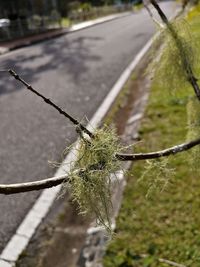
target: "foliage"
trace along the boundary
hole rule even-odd
[[[188,20],[190,20],[194,19],[194,18],[199,16],[200,14],[200,4],[198,4],[192,8],[188,13],[187,16]]]
[[[91,4],[86,2],[87,3],[84,3],[80,5],[80,9],[83,11],[88,12],[90,11],[92,7]]]
[[[59,21],[61,18],[59,12],[55,9],[54,8],[51,12],[50,17],[52,21]]]
[[[36,25],[34,26],[39,27],[40,26],[42,22],[42,18],[38,15],[33,15],[30,19],[31,24]]]

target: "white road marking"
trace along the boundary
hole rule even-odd
[[[3,267],[12,267],[13,265],[3,260],[0,260],[0,266]]]

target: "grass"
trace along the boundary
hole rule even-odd
[[[117,219],[116,236],[114,240],[109,243],[104,260],[104,267],[166,267],[170,265],[159,260],[164,259],[188,266],[192,267],[196,267],[200,266],[200,215],[199,211],[200,203],[200,181],[199,172],[191,165],[198,154],[190,152],[182,153],[164,160],[155,160],[151,163],[149,162],[136,162],[132,168],[124,194],[124,197],[119,215]],[[171,84],[163,81],[163,75],[160,75],[160,70],[156,70],[152,85],[150,97],[140,131],[142,142],[137,146],[136,150],[141,151],[151,151],[168,147],[183,142],[188,139],[199,136],[198,122],[200,113],[198,103],[194,103],[193,97],[193,92],[190,85],[186,84],[182,87],[182,80],[178,76],[172,79],[176,81],[176,91],[172,90]],[[196,57],[200,52],[200,18],[195,14],[199,12],[193,10],[193,15],[189,14],[187,24],[189,21],[192,36],[190,40],[196,44],[195,48],[197,52]],[[197,63],[195,66],[195,72],[199,78],[200,72],[200,68]],[[166,62],[164,70],[170,67]]]

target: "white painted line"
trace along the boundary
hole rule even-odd
[[[35,231],[37,227],[40,223],[42,218],[39,216],[38,216],[38,211],[34,211],[36,210],[34,208],[30,210],[26,217],[26,220],[23,221],[17,230],[17,235],[22,235],[28,238],[31,238],[35,232]],[[41,205],[41,212],[39,213],[40,216],[40,214],[42,211],[43,215],[45,214],[45,210],[48,210],[47,206],[43,207],[43,203],[42,201]]]
[[[24,219],[20,226],[18,228],[15,235],[11,239],[5,248],[0,256],[0,258],[5,260],[15,262],[26,247],[30,240],[36,229],[39,225],[48,212],[53,203],[61,189],[62,185],[49,189],[44,189],[40,196]],[[144,47],[137,55],[123,73],[110,91],[105,99],[96,112],[87,126],[89,130],[93,131],[100,123],[107,113],[121,90],[133,71],[142,58],[146,53],[151,46],[154,39],[150,39],[150,40]],[[71,165],[75,160],[76,158],[78,142],[77,142],[68,155],[58,170],[55,174],[55,176],[63,175],[69,172]]]
[[[8,244],[7,243],[6,249],[4,249],[1,255],[1,259],[12,262],[16,262],[19,256],[23,251],[26,247],[29,241],[29,239],[24,236],[23,236],[16,234],[11,238],[11,239]]]
[[[13,264],[7,262],[3,260],[0,260],[0,267],[13,267]]]

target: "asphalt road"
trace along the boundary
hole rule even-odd
[[[108,22],[29,47],[15,51],[0,57],[0,69],[13,68],[26,80],[42,93],[66,110],[81,120],[90,119],[122,72],[151,37],[155,30],[154,26],[145,10],[116,20]],[[0,171],[0,183],[10,183],[30,181],[40,178],[50,177],[56,171],[49,165],[48,160],[62,162],[62,152],[67,144],[75,141],[77,135],[71,123],[34,95],[25,89],[16,81],[4,73],[0,73]],[[13,196],[0,196],[0,251],[2,250],[37,198],[39,193],[32,192]],[[167,14],[172,15],[174,11],[174,5],[170,2],[163,2],[162,5]]]

